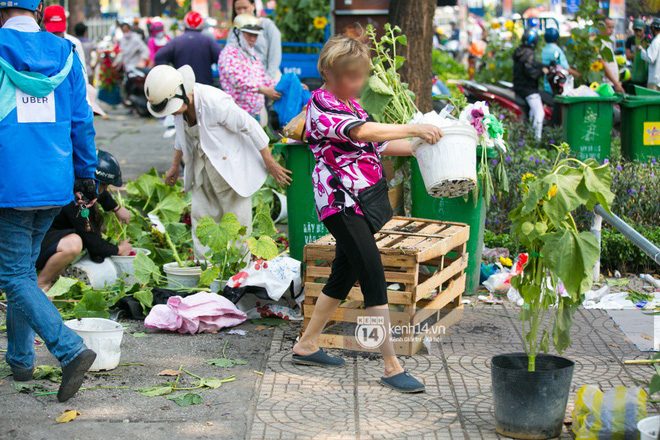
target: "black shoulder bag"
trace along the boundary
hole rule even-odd
[[[393,217],[393,211],[389,200],[387,180],[383,177],[373,185],[360,191],[357,197],[349,190],[344,185],[339,177],[331,167],[326,163],[326,167],[338,184],[354,201],[359,206],[372,233],[375,234]]]

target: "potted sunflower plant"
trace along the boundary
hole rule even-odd
[[[526,353],[501,354],[492,358],[491,369],[496,429],[500,434],[516,438],[535,439],[553,438],[561,433],[575,363],[567,358],[547,354],[553,346],[560,355],[570,344],[570,331],[575,313],[592,284],[592,269],[600,254],[598,239],[589,232],[579,230],[571,213],[581,206],[591,210],[599,204],[608,211],[615,195],[610,191],[611,171],[608,164],[602,165],[592,159],[583,162],[569,156],[569,147],[565,143],[557,147],[558,155],[551,168],[536,176],[527,173],[521,186],[524,194],[522,202],[508,215],[512,222],[512,234],[529,252],[522,257],[523,272],[511,279],[511,284],[520,294],[525,303],[519,315]]]

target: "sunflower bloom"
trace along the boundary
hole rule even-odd
[[[593,71],[601,71],[603,68],[603,63],[599,60],[595,60],[590,66],[590,70]]]
[[[550,189],[548,193],[549,198],[551,198],[555,196],[557,192],[557,185],[553,185]]]
[[[327,26],[328,22],[326,18],[324,17],[319,17],[321,16],[314,18],[313,23],[314,27],[318,29],[323,29]]]

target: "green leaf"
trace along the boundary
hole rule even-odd
[[[210,266],[201,274],[199,286],[208,286],[216,279],[217,279],[220,274],[220,268],[216,266]]]
[[[529,190],[527,194],[523,198],[522,208],[520,212],[520,216],[526,216],[535,210],[539,202],[547,193],[550,186],[546,183],[542,181],[537,181],[532,182],[529,186]]]
[[[49,392],[50,390],[43,385],[39,383],[13,383],[13,387],[20,393],[27,394],[32,394],[38,392]]]
[[[186,203],[180,195],[175,193],[170,193],[165,199],[161,200],[151,212],[152,213],[158,215],[163,222],[178,222],[181,218],[181,216],[186,207]]]
[[[35,368],[33,376],[34,380],[48,380],[55,383],[60,383],[62,378],[62,371],[60,367],[58,367],[47,365],[40,365]]]
[[[391,96],[395,96],[395,92],[383,81],[378,77],[378,76],[374,75],[369,78],[368,82],[368,86],[376,93],[383,95]]]
[[[608,164],[600,165],[596,160],[589,160],[584,170],[584,185],[591,195],[587,208],[591,211],[595,205],[600,204],[610,214],[610,206],[614,200],[614,195],[610,190],[612,178],[611,171]]]
[[[72,278],[60,277],[45,294],[50,298],[56,298],[65,294],[75,285],[79,283],[79,280]]]
[[[571,342],[570,329],[573,323],[573,317],[579,303],[576,303],[576,307],[567,307],[561,306],[556,309],[555,314],[555,321],[553,331],[553,344],[558,353],[562,353],[569,346]]]
[[[100,291],[92,290],[88,290],[83,296],[82,300],[74,307],[72,312],[75,318],[103,318],[107,319],[109,317],[108,306],[103,293]]]
[[[217,252],[227,247],[230,241],[236,238],[243,227],[239,222],[234,213],[226,213],[218,224],[210,217],[203,217],[198,223],[195,232],[201,243],[206,246]]]
[[[133,297],[140,302],[141,306],[142,306],[143,312],[146,316],[153,305],[153,294],[151,289],[144,289],[146,290],[141,290],[134,293]]]
[[[203,399],[201,395],[193,393],[183,393],[174,395],[166,396],[167,399],[172,401],[182,408],[187,406],[194,405],[202,403]]]
[[[161,179],[157,176],[148,173],[146,174],[142,174],[139,178],[132,182],[129,182],[126,186],[126,190],[128,194],[133,195],[139,195],[148,198],[154,193],[156,185],[161,182]]]
[[[208,377],[210,378],[206,378],[203,380],[204,386],[205,386],[212,389],[216,389],[221,387],[223,383],[227,382],[227,380],[224,380],[218,379],[214,377]]]
[[[278,255],[278,250],[277,245],[274,240],[270,237],[266,236],[262,236],[257,239],[253,237],[249,237],[248,242],[248,246],[251,253],[258,258],[261,258],[267,260],[274,258]]]
[[[147,334],[143,332],[136,332],[131,335],[135,338],[138,338],[147,337]]]
[[[236,365],[244,365],[248,363],[248,361],[240,359],[218,358],[220,359],[213,359],[205,360],[205,363],[219,367],[224,368],[228,368],[232,367]]]
[[[367,83],[361,94],[360,104],[365,110],[369,114],[373,117],[376,122],[386,122],[385,115],[385,110],[389,104],[393,101],[393,97],[388,95],[383,95],[372,90]]]
[[[649,395],[652,395],[656,393],[660,392],[660,375],[656,374],[651,378],[651,380],[649,386]]]
[[[168,394],[173,391],[173,384],[165,384],[161,385],[147,387],[142,387],[136,388],[136,391],[141,393],[143,396],[150,397],[160,396]]]
[[[135,278],[143,285],[148,284],[152,279],[157,280],[160,276],[160,271],[158,267],[154,262],[141,251],[138,251],[134,260],[133,259],[134,274]]]
[[[403,46],[407,46],[408,44],[406,35],[400,35],[396,37],[396,43],[401,45]]]
[[[589,196],[580,185],[583,179],[583,173],[579,170],[568,168],[564,173],[550,174],[543,178],[543,181],[549,188],[556,184],[558,192],[543,205],[543,210],[556,227],[560,228],[562,223],[568,214],[587,201]]]
[[[252,233],[257,236],[262,235],[273,236],[277,234],[277,230],[271,216],[270,209],[270,205],[265,204],[261,203],[257,208],[253,218],[252,225]],[[272,198],[272,191],[271,196]]]
[[[398,54],[395,58],[395,69],[400,69],[398,68],[402,67],[406,60],[406,58],[402,56],[398,56]]]
[[[541,252],[547,266],[563,283],[568,293],[575,300],[580,300],[583,294],[590,289],[592,282],[592,269],[599,256],[600,251],[598,241],[594,235],[589,232],[578,233],[572,230],[562,230],[543,236],[544,245]]]

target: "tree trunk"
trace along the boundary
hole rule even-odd
[[[407,47],[401,47],[401,54],[408,60],[399,70],[403,80],[409,84],[410,88],[416,95],[416,104],[421,112],[427,112],[432,110],[431,90],[432,86],[432,57],[433,35],[433,19],[437,0],[390,0],[389,15],[389,22],[393,25],[398,25],[406,36],[408,43]]]
[[[146,17],[151,15],[151,2],[148,0],[139,0],[139,10],[140,14],[142,17]]]
[[[67,32],[70,34],[74,34],[74,28],[76,24],[83,22],[85,18],[84,9],[85,4],[85,0],[69,0],[68,5],[69,16]]]
[[[87,19],[91,18],[94,18],[101,17],[100,1],[98,0],[86,0],[85,2],[86,12],[85,14]]]

